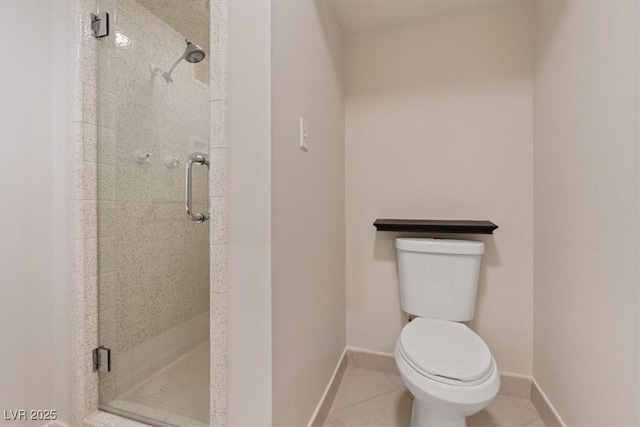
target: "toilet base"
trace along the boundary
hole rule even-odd
[[[411,421],[410,426],[413,427],[466,427],[466,418],[462,416],[448,412],[443,411],[438,408],[419,401],[414,398],[412,409]]]

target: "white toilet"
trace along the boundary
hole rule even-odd
[[[466,417],[478,412],[487,407],[497,394],[500,386],[500,376],[495,362],[488,347],[480,337],[461,322],[473,319],[481,255],[485,252],[483,242],[442,239],[397,238],[396,242],[401,306],[404,312],[416,317],[403,328],[395,349],[395,360],[403,381],[414,397],[411,426],[418,427],[466,426]]]

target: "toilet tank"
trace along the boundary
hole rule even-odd
[[[401,309],[407,313],[420,317],[453,321],[467,321],[473,319],[481,256],[484,252],[484,243],[475,241],[423,238],[397,238],[396,242]]]

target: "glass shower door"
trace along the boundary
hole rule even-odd
[[[99,401],[101,409],[157,425],[193,426],[209,424],[209,232],[208,209],[209,99],[209,0],[118,0],[106,2],[111,22],[110,34],[97,43],[97,106],[114,112],[96,127],[98,192],[98,227],[99,273],[98,280],[99,344],[111,351],[111,372],[100,372]]]

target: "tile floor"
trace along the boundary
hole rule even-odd
[[[207,341],[178,360],[131,390],[109,403],[109,406],[153,419],[184,427],[202,427],[209,426],[209,342]]]
[[[345,373],[325,424],[326,427],[371,426],[397,427],[402,426],[409,426],[412,404],[412,397],[399,376],[356,367],[348,366]],[[503,395],[498,395],[492,404],[483,411],[467,419],[467,427],[545,427],[530,400]]]

